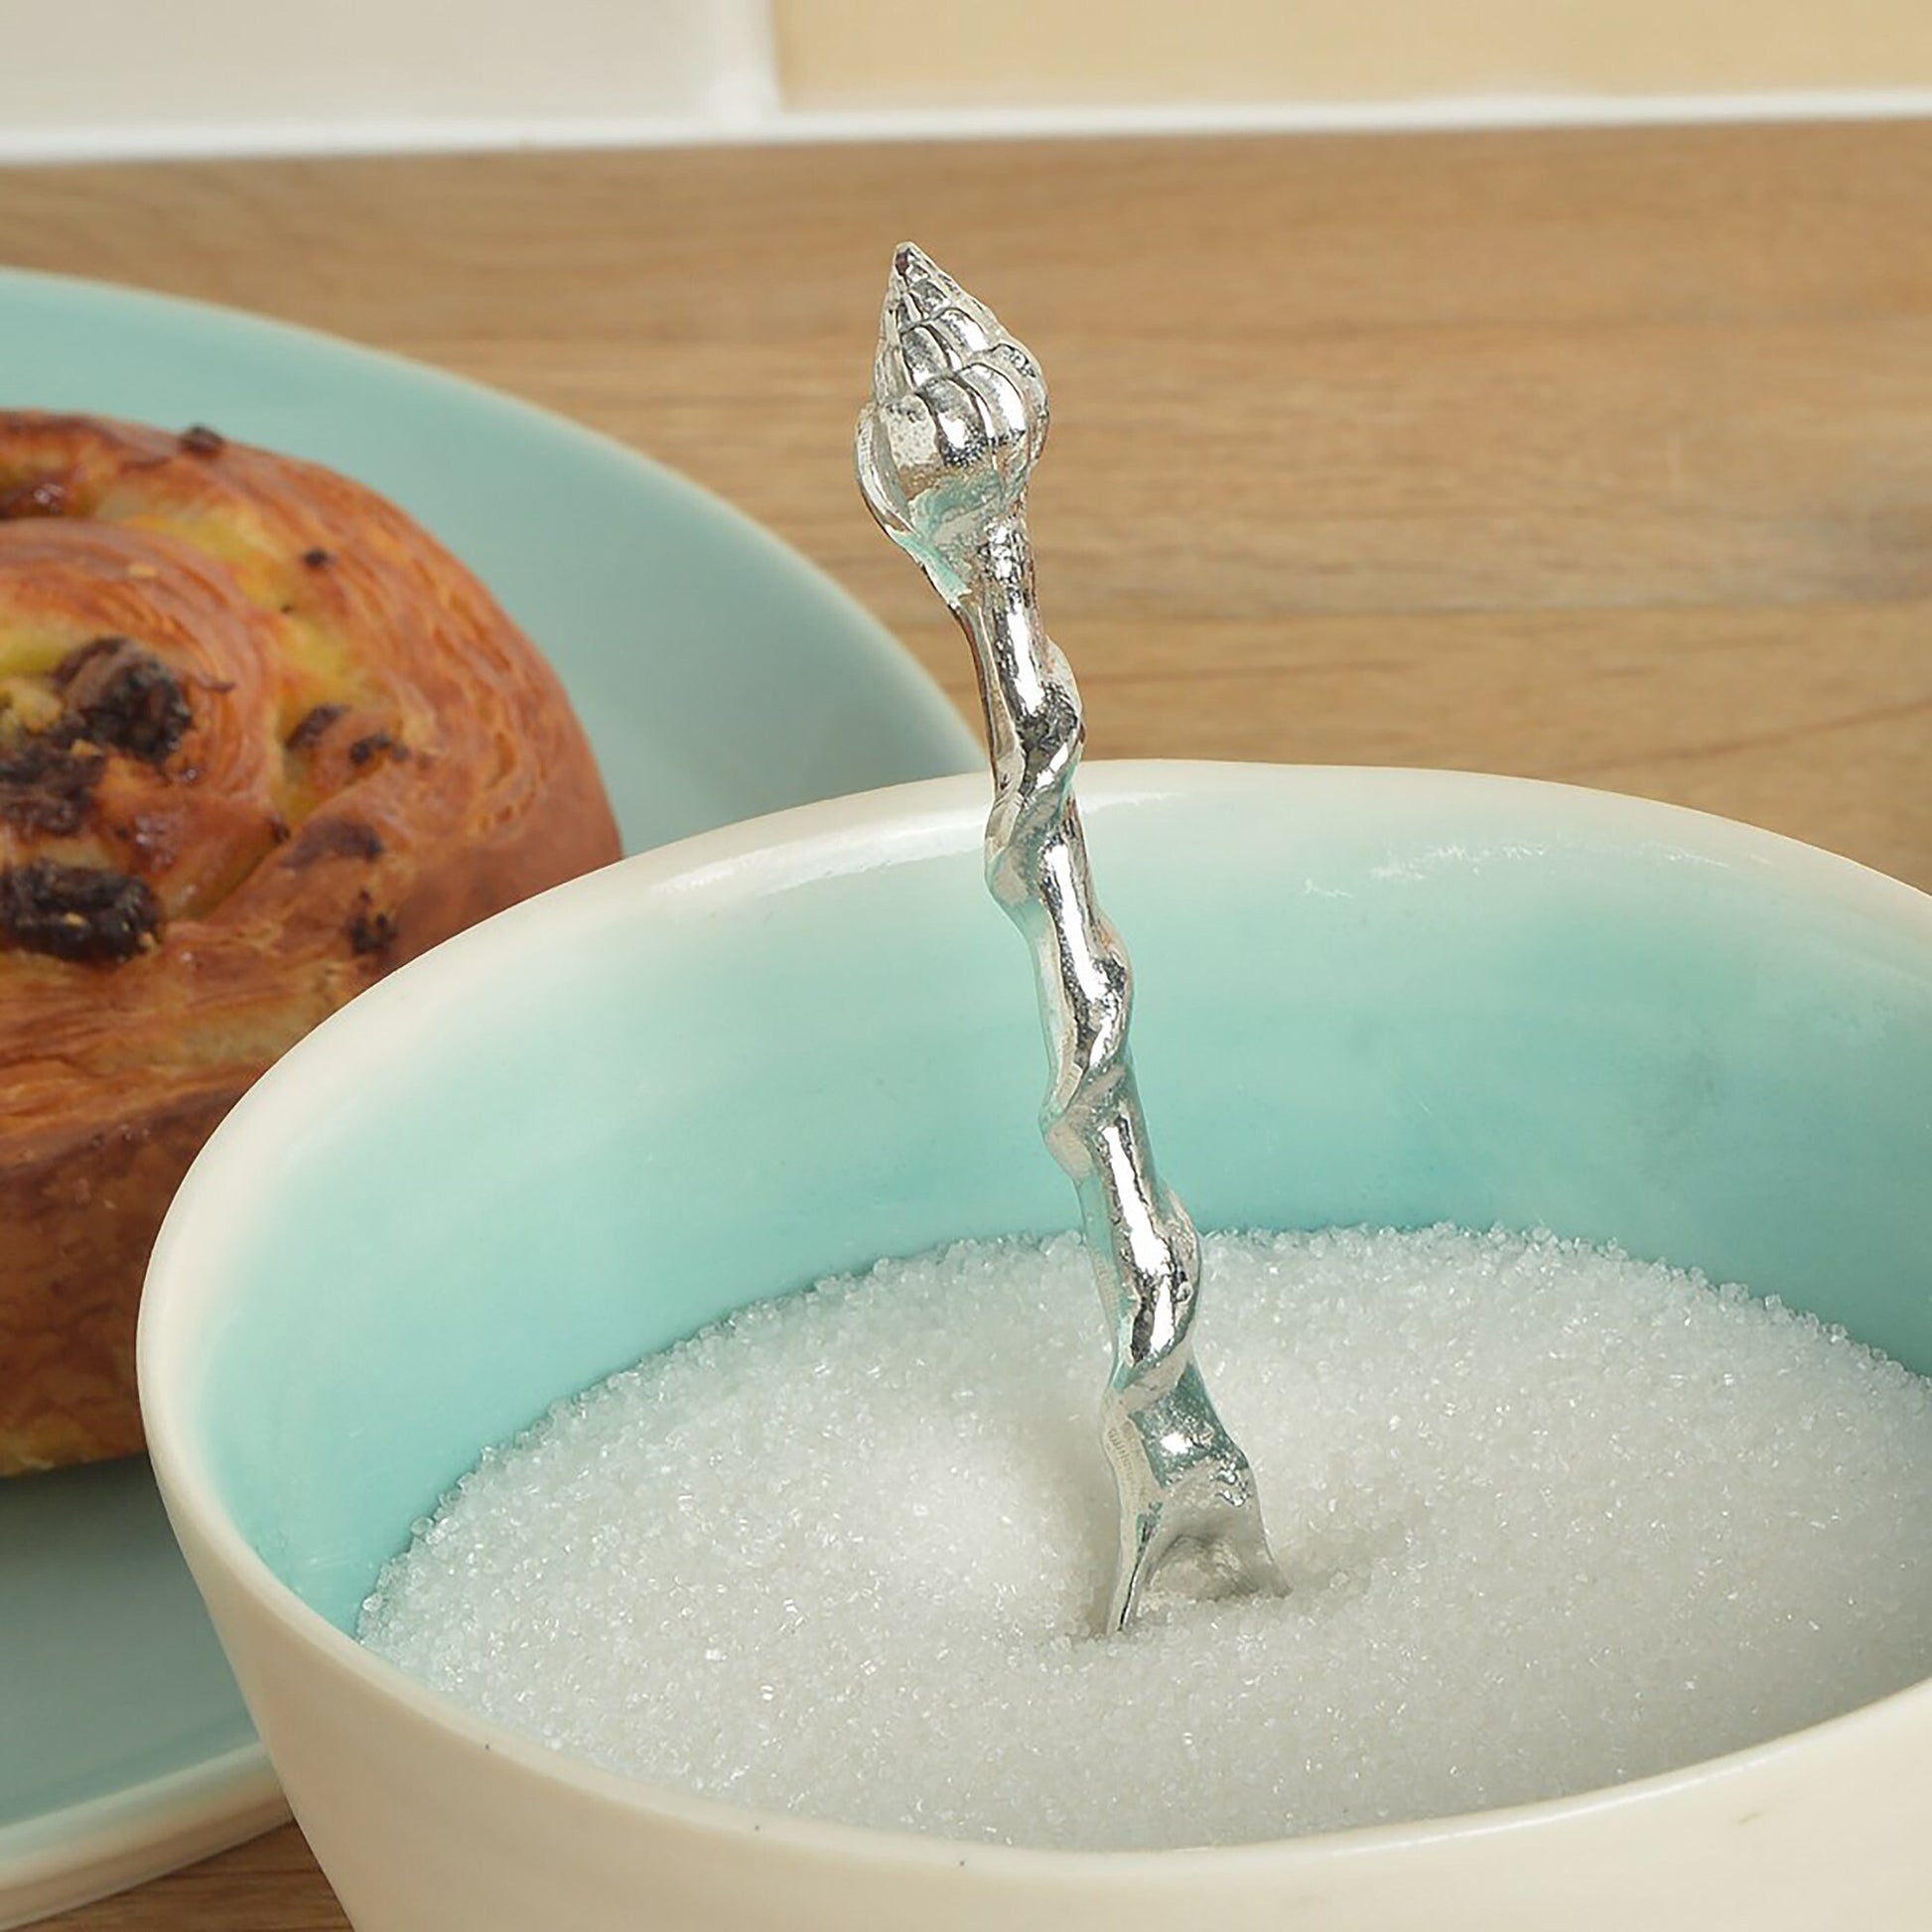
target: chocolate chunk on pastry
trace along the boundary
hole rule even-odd
[[[178,435],[88,418],[0,411],[0,1474],[121,1454],[141,1448],[131,1352],[141,1275],[167,1201],[201,1144],[247,1084],[319,1020],[402,961],[510,902],[618,857],[618,836],[587,743],[554,675],[473,576],[394,506],[343,477],[193,429]]]

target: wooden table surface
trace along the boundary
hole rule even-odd
[[[856,498],[848,457],[890,245],[909,234],[995,305],[1041,356],[1054,390],[1055,437],[1033,495],[1044,610],[1082,678],[1095,754],[1445,764],[1552,776],[1676,800],[1793,833],[1932,888],[1932,125],[1864,125],[634,153],[91,168],[0,173],[0,259],[241,304],[444,364],[562,410],[686,470],[779,531],[866,600],[962,701],[971,701],[968,657],[916,573],[879,537]],[[338,1932],[345,1923],[293,1829],[56,1923],[69,1932]]]

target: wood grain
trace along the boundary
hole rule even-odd
[[[857,504],[847,458],[890,244],[911,233],[1000,310],[1048,367],[1057,423],[1034,504],[1047,614],[1086,687],[1095,752],[1486,766],[1644,792],[1771,825],[1932,887],[1932,126],[1871,124],[1402,137],[601,154],[59,170],[0,174],[0,258],[243,304],[431,359],[550,404],[690,472],[780,531],[868,601],[964,703],[972,688],[964,647]],[[344,1925],[293,1830],[57,1923],[74,1932],[315,1932]]]

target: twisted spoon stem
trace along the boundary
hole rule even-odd
[[[985,840],[988,887],[1029,942],[1052,1074],[1040,1121],[1045,1144],[1073,1182],[1114,1341],[1101,1433],[1120,1496],[1120,1551],[1107,1624],[1124,1630],[1163,1571],[1196,1596],[1280,1587],[1248,1461],[1222,1425],[1193,1356],[1191,1329],[1198,1302],[1199,1240],[1180,1202],[1157,1174],[1128,1045],[1133,980],[1122,940],[1097,903],[1073,784],[1085,736],[1081,701],[1070,666],[1038,621],[1024,483],[1044,434],[1045,392],[1032,359],[983,309],[914,250],[900,249],[889,290],[873,403],[860,425],[861,485],[885,529],[920,562],[963,627],[975,654],[996,789]]]

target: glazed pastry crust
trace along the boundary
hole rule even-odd
[[[493,911],[619,856],[618,836],[587,742],[553,673],[471,574],[391,503],[328,471],[194,431],[179,436],[90,418],[0,413],[0,1474],[127,1453],[141,1447],[131,1353],[141,1272],[167,1202],[196,1151],[252,1078],[320,1020],[394,966]]]

